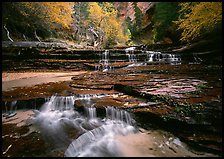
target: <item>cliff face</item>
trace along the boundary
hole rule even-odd
[[[142,26],[142,32],[145,33],[141,36],[141,39],[145,39],[144,41],[148,41],[148,39],[151,39],[152,23],[152,19],[154,12],[155,4],[157,3],[153,2],[137,2],[137,5],[142,12],[143,13]],[[119,17],[121,21],[125,21],[129,16],[132,22],[133,22],[135,21],[135,17],[134,2],[115,2],[114,5],[116,9],[117,9],[119,13]],[[140,38],[136,38],[139,39],[140,39]]]
[[[134,13],[135,14],[134,8],[133,5],[134,2],[116,2],[114,3],[115,7],[116,8],[117,8],[120,13],[120,18],[124,20],[125,19],[128,17],[130,17],[132,21],[133,20],[135,19]],[[137,5],[142,12],[144,14],[145,14],[147,10],[153,6],[155,4],[152,2],[137,2]]]
[[[119,16],[120,20],[124,21],[126,18],[130,17],[131,21],[134,21],[135,19],[135,13],[133,5],[134,2],[116,2],[114,3],[115,7],[116,8],[117,8],[119,12]],[[144,15],[143,20],[147,21],[147,22],[151,20],[150,15],[147,14],[150,12],[146,12],[149,10],[153,8],[155,3],[156,2],[137,2],[137,5]]]

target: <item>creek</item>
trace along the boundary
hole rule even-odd
[[[98,52],[73,52],[63,55],[60,51],[48,54],[39,53],[32,59],[25,57],[26,53],[20,53],[20,58],[17,62],[11,57],[13,70],[44,69],[55,69],[75,71],[88,71],[79,75],[74,75],[70,81],[35,85],[27,87],[19,87],[8,91],[4,91],[2,96],[3,142],[3,156],[21,156],[26,157],[30,156],[69,157],[98,156],[108,157],[147,156],[220,156],[222,152],[221,121],[222,100],[221,73],[221,67],[216,65],[202,65],[202,58],[193,56],[187,58],[178,54],[147,50],[138,50],[134,47],[121,50],[105,50]],[[3,60],[4,68],[11,62]]]

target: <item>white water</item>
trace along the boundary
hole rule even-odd
[[[106,107],[106,117],[100,121],[101,125],[83,134],[78,138],[71,143],[67,149],[64,156],[69,157],[111,157],[109,156],[117,157],[122,155],[122,153],[119,147],[118,142],[114,139],[118,135],[122,135],[124,136],[129,134],[134,133],[137,131],[134,126],[132,126],[133,119],[128,112],[123,110],[119,110],[113,107]],[[96,118],[95,111],[96,110],[91,108],[89,109],[87,108],[91,119]]]
[[[127,66],[129,68],[130,67],[143,66],[147,64],[145,63],[135,63],[131,64]]]
[[[110,66],[109,57],[109,50],[105,50],[101,55],[100,61],[99,62],[100,66],[95,66],[95,70],[100,70],[101,68],[103,72],[105,72],[110,71],[114,69],[113,66]]]
[[[159,52],[150,51],[146,51],[147,57],[147,58],[146,62],[150,62],[163,61],[170,64],[181,64],[181,56],[177,54],[167,54]]]
[[[59,150],[63,151],[65,157],[120,157],[143,156],[198,156],[187,150],[185,145],[177,138],[163,135],[157,132],[151,132],[139,133],[138,129],[135,126],[135,121],[130,113],[124,110],[108,106],[105,107],[105,113],[104,117],[98,117],[97,110],[93,105],[84,108],[84,113],[80,113],[76,111],[75,104],[75,100],[89,100],[94,98],[94,95],[82,95],[77,96],[69,96],[65,97],[53,96],[46,99],[46,103],[41,107],[40,111],[35,110],[36,115],[32,121],[33,126],[37,127],[47,143],[51,145],[53,149],[50,153]],[[76,136],[70,137],[71,133],[76,133]],[[101,96],[95,95],[96,98]],[[171,152],[171,148],[175,150]],[[66,130],[70,129],[70,131]]]
[[[128,57],[129,62],[133,62],[136,63],[137,61],[136,55],[134,54],[134,50],[137,48],[134,47],[129,47],[131,48],[126,48],[125,50],[126,54]]]
[[[92,106],[85,108],[85,114],[81,114],[74,108],[75,100],[89,100],[92,96],[91,95],[87,96],[82,95],[77,97],[75,96],[59,97],[61,96],[53,96],[50,98],[46,99],[46,103],[40,108],[40,111],[34,111],[36,114],[31,123],[36,126],[47,141],[47,142],[57,148],[62,148],[71,143],[65,152],[65,156],[115,156],[119,154],[116,149],[117,148],[116,143],[114,136],[119,135],[126,135],[137,131],[132,124],[135,123],[133,118],[131,116],[127,111],[121,110],[111,107],[105,107],[105,117],[101,118],[97,117],[97,113],[96,108]],[[74,140],[70,138],[65,128],[71,128],[79,134],[83,134]]]

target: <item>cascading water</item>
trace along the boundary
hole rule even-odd
[[[103,119],[97,117],[97,113],[96,109],[93,105],[89,107],[85,107],[86,116],[81,114],[74,109],[75,100],[85,100],[99,96],[88,96],[80,95],[78,96],[69,96],[65,97],[57,96],[53,96],[50,98],[46,99],[46,103],[40,108],[40,111],[36,111],[35,110],[36,114],[31,123],[38,128],[45,138],[53,147],[66,149],[69,144],[69,146],[65,152],[64,156],[119,156],[121,155],[116,141],[114,137],[118,135],[125,135],[137,132],[137,129],[133,126],[135,122],[131,115],[126,111],[113,108],[109,106],[105,108],[105,116]],[[67,131],[68,129],[72,130],[78,134],[83,134],[74,140],[70,138]]]
[[[78,127],[80,126],[75,124],[80,121],[73,121],[70,119],[78,119],[83,120],[79,113],[73,110],[74,109],[74,105],[75,99],[74,101],[74,96],[62,97],[53,96],[49,99],[45,99],[48,101],[44,103],[39,112],[35,110],[36,116],[33,118],[32,123],[39,128],[46,140],[54,146],[56,147],[60,147],[67,143],[67,144],[70,142],[68,137],[65,131],[65,127],[68,126],[74,127]]]
[[[93,100],[90,99],[105,97],[110,95],[104,94],[78,94],[80,95],[68,96],[53,96],[45,99],[45,102],[39,110],[33,110],[35,114],[33,118],[29,122],[30,127],[32,128],[30,132],[36,131],[42,135],[44,140],[44,146],[47,146],[47,155],[53,156],[78,157],[113,157],[146,156],[164,156],[168,154],[168,156],[177,155],[183,151],[187,150],[181,141],[177,137],[163,136],[160,131],[159,134],[136,127],[136,123],[131,114],[127,111],[110,106],[107,106],[99,108],[94,107]],[[8,105],[8,111],[12,111],[15,109],[17,104],[19,108],[20,101],[16,101],[12,102],[5,102],[5,106]],[[86,101],[90,101],[83,109],[79,107],[75,108],[76,100]],[[170,152],[171,148],[173,150],[171,155]]]
[[[126,54],[128,57],[129,62],[133,62],[136,63],[137,61],[136,55],[134,54],[134,50],[137,48],[134,47],[129,47],[131,48],[126,48],[125,50]]]
[[[130,115],[127,111],[117,109],[113,107],[106,107],[106,118],[109,119],[113,120],[120,121],[127,123],[127,124],[131,125],[135,124],[133,122],[133,120]]]
[[[177,54],[169,54],[158,52],[150,51],[146,51],[147,55],[147,58],[146,62],[154,62],[161,61],[171,64],[181,64],[181,56]]]
[[[3,115],[4,117],[9,118],[14,116],[18,113],[16,113],[17,108],[16,103],[17,105],[17,101],[12,101],[10,105],[10,109],[8,110],[7,106],[7,102],[5,102],[5,111],[6,111]]]
[[[130,123],[134,122],[129,113],[123,110],[119,110],[112,107],[106,107],[106,118],[105,118],[98,123],[98,127],[95,128],[83,134],[78,138],[71,143],[67,149],[65,153],[66,158],[67,157],[101,157],[122,156],[122,153],[119,148],[119,145],[115,139],[115,136],[120,135],[124,136],[133,133],[137,132],[136,128]],[[88,108],[90,112],[95,111],[95,110],[96,109]],[[90,113],[92,118],[93,117],[91,113]]]
[[[101,56],[101,60],[99,62],[100,66],[95,66],[95,70],[97,70],[101,69],[101,66],[104,73],[105,72],[114,69],[112,68],[114,67],[110,66],[109,59],[109,50],[105,50],[102,54]]]

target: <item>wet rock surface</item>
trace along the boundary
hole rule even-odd
[[[210,152],[216,155],[222,155],[222,123],[221,119],[222,105],[222,66],[214,65],[186,64],[177,65],[155,64],[150,64],[134,67],[126,67],[127,62],[120,62],[118,66],[123,66],[107,71],[100,70],[87,72],[79,75],[73,76],[70,81],[60,82],[54,82],[27,87],[14,88],[13,90],[2,92],[2,108],[4,113],[6,108],[10,109],[10,102],[22,100],[29,101],[27,107],[34,107],[33,99],[43,104],[45,98],[56,94],[62,96],[75,95],[82,98],[75,101],[75,107],[80,108],[93,106],[100,110],[106,106],[112,106],[132,112],[134,114],[139,126],[148,129],[154,128],[169,131],[177,136],[183,141],[193,148],[199,151]],[[26,137],[31,141],[43,146],[32,149],[27,152],[27,156],[42,156],[46,151],[45,146],[50,147],[44,143],[41,135],[35,132],[30,134],[25,137],[19,137],[18,141],[8,137],[4,137],[3,151],[9,150],[3,155],[8,156],[26,156],[26,153],[22,154],[24,148],[13,148],[16,143],[28,143]],[[17,128],[17,126],[6,123],[3,124],[3,136],[11,134],[12,129],[19,132],[23,129],[28,131],[23,124],[19,120],[19,123],[24,126]],[[48,156],[63,156],[59,149],[57,152],[53,152]],[[88,64],[92,69],[98,64]],[[22,107],[25,103],[18,104],[17,102],[17,107]],[[18,118],[18,113],[12,118],[7,120]],[[99,98],[94,96],[102,96]],[[89,96],[92,97],[89,101]]]
[[[123,94],[123,99],[121,95],[117,98],[112,97],[112,101],[105,97],[106,104],[128,109],[134,112],[139,120],[142,120],[143,125],[148,126],[161,127],[172,132],[181,137],[180,138],[196,148],[216,153],[221,154],[221,143],[222,145],[221,128],[222,123],[221,120],[222,100],[221,75],[221,67],[217,66],[193,65],[148,65],[129,68],[116,69],[116,70],[109,72],[94,72],[81,76],[81,80],[75,79],[70,86],[75,88],[83,86],[83,89],[100,89],[115,90]],[[100,103],[105,99],[100,99]],[[119,101],[115,105],[115,101]]]

